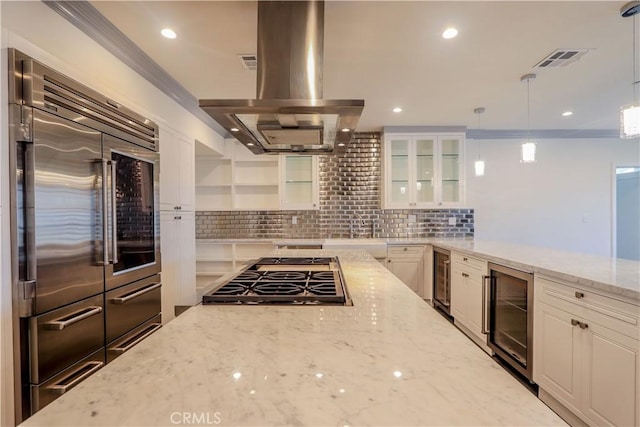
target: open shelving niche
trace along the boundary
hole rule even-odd
[[[268,240],[250,241],[235,241],[230,240],[222,241],[211,241],[204,239],[196,240],[196,284],[197,290],[201,292],[223,282],[233,274],[244,267],[252,261],[269,254],[274,248],[273,242]]]
[[[198,156],[196,160],[196,210],[202,211],[213,210],[273,210],[279,208],[280,195],[279,191],[280,157],[270,155],[256,156],[232,138],[225,140],[225,154],[221,156]]]

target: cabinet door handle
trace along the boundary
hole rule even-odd
[[[578,322],[580,328],[584,330],[584,329],[588,329],[588,324],[582,322]]]
[[[571,322],[572,326],[576,326],[580,324],[580,322],[579,321],[575,319],[571,319]]]
[[[575,293],[575,297],[581,299],[579,298],[584,298],[585,294],[582,292],[576,291]]]
[[[468,261],[468,258],[467,257],[463,257],[463,261],[466,261],[464,262]]]
[[[409,249],[406,247],[402,249],[404,250],[402,251],[406,251]]]

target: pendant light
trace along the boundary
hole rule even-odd
[[[485,162],[481,159],[480,148],[480,140],[478,140],[478,155],[477,159],[474,164],[475,176],[484,176],[485,170]],[[478,129],[482,128],[481,127],[480,120],[480,115],[485,112],[485,107],[477,107],[473,111],[478,117]]]
[[[640,1],[631,1],[623,6],[620,11],[621,17],[633,17],[633,80],[632,84],[634,95],[633,104],[621,107],[620,126],[620,137],[625,139],[632,138],[636,138],[640,137],[640,80],[637,53],[638,48],[636,44],[638,36],[639,37],[637,25],[638,23],[638,15],[640,11]]]
[[[536,78],[536,74],[531,73],[523,75],[520,80],[527,83],[527,136],[526,141],[523,142],[521,146],[521,162],[526,163],[530,163],[535,162],[536,146],[535,142],[530,139],[530,81]]]

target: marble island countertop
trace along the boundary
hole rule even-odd
[[[562,420],[469,339],[364,251],[311,251],[281,250],[276,253],[291,255],[338,255],[354,305],[350,307],[326,306],[195,306],[25,422],[23,426],[91,426],[254,425],[348,426],[497,425],[565,425]]]

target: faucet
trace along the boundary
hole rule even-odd
[[[355,235],[357,234],[355,230],[356,220],[357,222],[356,218],[352,218],[350,222],[350,228],[349,226],[350,234],[350,238],[352,239],[357,236]],[[355,217],[356,215],[359,220],[360,224],[359,223],[358,227],[361,225],[365,225],[365,222],[361,215],[357,212],[355,212]]]

